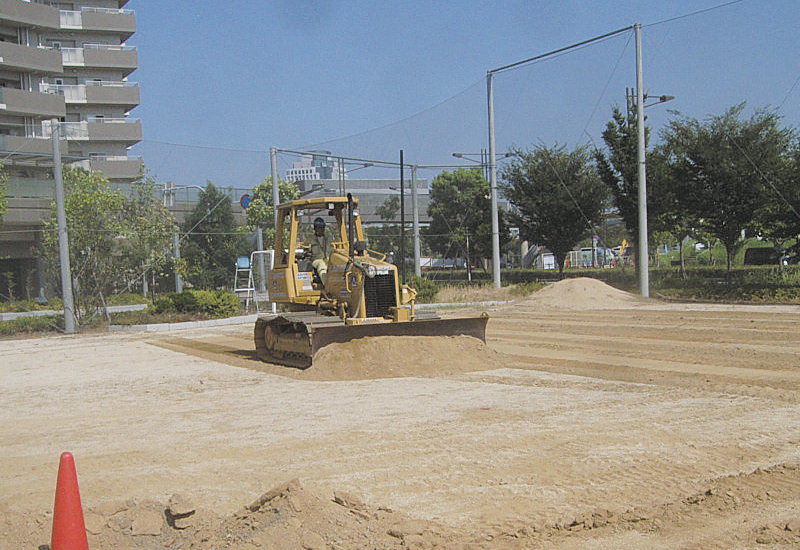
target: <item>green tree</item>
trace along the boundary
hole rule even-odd
[[[451,173],[446,171],[438,175],[431,184],[431,198],[428,210],[431,221],[426,234],[428,243],[431,249],[447,258],[459,257],[468,257],[472,263],[492,256],[492,232],[490,186],[483,176],[479,168],[467,169],[460,168]],[[501,210],[498,214],[500,247],[511,241],[505,218]]]
[[[71,274],[78,319],[98,307],[105,308],[107,296],[113,292],[120,273],[117,261],[125,226],[124,207],[125,202],[121,191],[111,191],[106,180],[98,172],[89,172],[81,168],[72,168],[65,166],[62,170],[65,194],[64,207],[68,232]],[[52,203],[50,220],[45,223],[44,243],[46,260],[57,273],[59,249],[55,203]]]
[[[594,154],[600,178],[611,194],[613,204],[622,219],[633,246],[638,250],[639,234],[639,203],[638,192],[639,188],[638,165],[638,125],[635,105],[630,105],[624,114],[617,106],[612,109],[612,120],[608,122],[603,137],[608,153],[596,149]],[[681,239],[680,234],[683,230],[673,204],[675,197],[671,190],[668,179],[664,177],[663,164],[655,153],[646,151],[647,211],[649,232],[669,233],[677,240]],[[645,148],[648,144],[650,135],[649,128],[645,128]],[[638,274],[639,262],[635,262]]]
[[[755,212],[759,235],[770,241],[778,248],[782,248],[793,240],[796,241],[793,247],[792,254],[800,253],[800,145],[797,141],[797,135],[793,132],[792,145],[789,152],[783,157],[783,166],[776,172],[775,179],[766,181],[766,191],[767,199],[761,207]]]
[[[395,221],[400,210],[400,204],[399,197],[395,195],[392,195],[384,201],[382,205],[376,208],[375,212],[384,222],[391,222]]]
[[[791,143],[792,132],[779,127],[779,118],[776,113],[758,109],[749,120],[741,120],[744,103],[731,107],[722,115],[710,117],[705,123],[692,118],[670,121],[663,135],[669,156],[672,181],[679,185],[678,192],[681,206],[697,220],[698,226],[718,239],[725,247],[729,275],[734,256],[743,243],[742,234],[744,230],[758,230],[757,212],[771,198],[767,190],[767,182],[781,181]]]
[[[172,222],[172,217],[155,196],[155,183],[151,180],[140,180],[131,184],[131,197],[125,197],[120,190],[112,191],[107,182],[99,173],[65,166],[62,171],[65,191],[65,212],[68,231],[71,274],[78,319],[100,307],[109,319],[105,300],[111,294],[127,290],[139,280],[145,267],[162,265],[166,260]],[[45,232],[43,241],[45,261],[52,272],[58,273],[59,249],[55,204],[52,203],[50,221],[45,223]]]
[[[648,206],[648,212],[654,212],[654,216],[648,215],[648,228],[651,232],[656,244],[666,243],[670,244],[677,243],[679,247],[680,271],[682,277],[686,280],[685,254],[683,246],[685,241],[688,237],[699,237],[698,222],[691,211],[683,207],[682,188],[681,182],[675,180],[675,174],[670,168],[668,151],[663,145],[659,145],[647,158]]]
[[[264,233],[264,239],[265,243],[272,243],[274,239],[274,213],[272,179],[269,175],[258,185],[253,190],[253,195],[249,206],[246,211],[247,220],[247,224],[254,228],[261,227]],[[281,204],[297,198],[299,195],[299,191],[295,183],[279,180],[279,199]]]
[[[563,271],[568,254],[587,232],[601,222],[606,193],[600,181],[587,148],[579,147],[569,153],[564,145],[550,149],[544,146],[538,146],[532,151],[515,150],[515,159],[502,170],[503,192],[515,208],[511,216],[514,223],[518,225],[521,238],[547,247],[554,255],[559,267],[559,276],[563,279]]]
[[[147,271],[161,272],[171,260],[172,255],[170,249],[174,227],[174,217],[158,198],[155,179],[142,177],[131,184],[130,196],[124,200],[124,218],[125,222],[124,235],[125,245],[121,252],[120,258],[127,270],[128,288],[134,286]]]
[[[181,257],[185,266],[184,276],[187,282],[199,289],[215,289],[232,285],[237,256],[248,253],[244,235],[237,228],[234,217],[230,198],[209,181],[205,189],[200,193],[198,202],[193,210],[185,220],[182,228],[183,238],[181,242]]]
[[[372,225],[365,227],[366,235],[369,241],[369,248],[385,254],[394,253],[399,255],[401,239],[400,223],[394,223],[397,219],[400,208],[399,197],[394,195],[386,199],[382,205],[376,208],[376,213],[384,223],[377,225]],[[413,244],[407,234],[405,245],[406,252],[412,250]],[[395,259],[399,260],[399,256]]]

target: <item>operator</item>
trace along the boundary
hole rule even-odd
[[[325,232],[326,224],[322,217],[316,217],[313,222],[314,232],[314,237],[311,244],[312,266],[316,271],[324,286],[327,286],[327,259],[331,252],[331,245]]]

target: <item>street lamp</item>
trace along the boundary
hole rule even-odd
[[[474,162],[480,164],[483,171],[484,177],[488,182],[489,178],[489,155],[487,150],[481,149],[481,153],[462,153],[460,152],[452,153],[453,157]],[[513,153],[505,153],[505,154],[497,158],[498,161],[513,156]],[[470,157],[474,156],[480,156],[480,161]]]
[[[346,189],[345,188],[345,181],[346,175],[352,172],[362,169],[374,166],[374,164],[370,162],[362,163],[356,167],[348,170],[344,169],[346,164],[344,160],[340,158],[338,163],[339,169],[338,171],[339,175],[339,191],[341,196],[345,196]]]
[[[655,96],[658,100],[654,102],[649,104],[644,104],[644,108],[663,103],[676,99],[675,97],[670,95],[661,95],[659,96]],[[643,97],[645,101],[652,96],[649,94],[644,94]]]
[[[639,223],[638,256],[640,279],[640,294],[644,297],[649,297],[649,254],[647,209],[645,131],[643,109],[673,100],[675,96],[646,94],[642,92],[641,56],[639,47],[637,47],[637,92],[626,90],[626,98],[630,112],[631,106],[635,105],[637,116],[637,153],[638,175],[638,215]],[[655,97],[656,101],[648,104],[644,103],[648,97]],[[637,26],[637,42],[640,40]]]

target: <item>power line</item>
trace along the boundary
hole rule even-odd
[[[653,23],[643,25],[643,27],[650,27],[659,25],[691,17],[726,7],[740,3],[746,0],[732,0],[732,1],[721,4],[700,10],[686,14],[666,19]]]
[[[792,85],[787,93],[784,98],[778,106],[776,110],[780,111],[783,106],[786,102],[794,90],[800,82],[800,76],[799,76]]]
[[[472,84],[453,95],[432,106],[422,110],[405,118],[386,124],[382,126],[370,129],[346,136],[341,137],[311,145],[301,147],[304,149],[321,146],[345,140],[359,137],[373,132],[377,132],[408,121],[438,108],[454,100],[470,91],[477,86],[483,84],[483,78]]]
[[[172,142],[153,140],[140,140],[140,143],[148,143],[186,148],[208,150],[213,150],[229,152],[251,153],[264,154],[268,153],[266,149],[262,150],[243,149],[209,146],[185,144]]]

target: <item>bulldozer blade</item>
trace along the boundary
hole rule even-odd
[[[256,321],[254,338],[258,357],[265,361],[303,369],[312,366],[317,351],[330,344],[347,342],[359,338],[379,336],[455,336],[464,335],[477,338],[484,342],[488,315],[471,318],[442,319],[430,314],[423,319],[405,322],[372,322],[348,325],[338,318],[313,314],[285,314],[272,319],[260,318]]]

